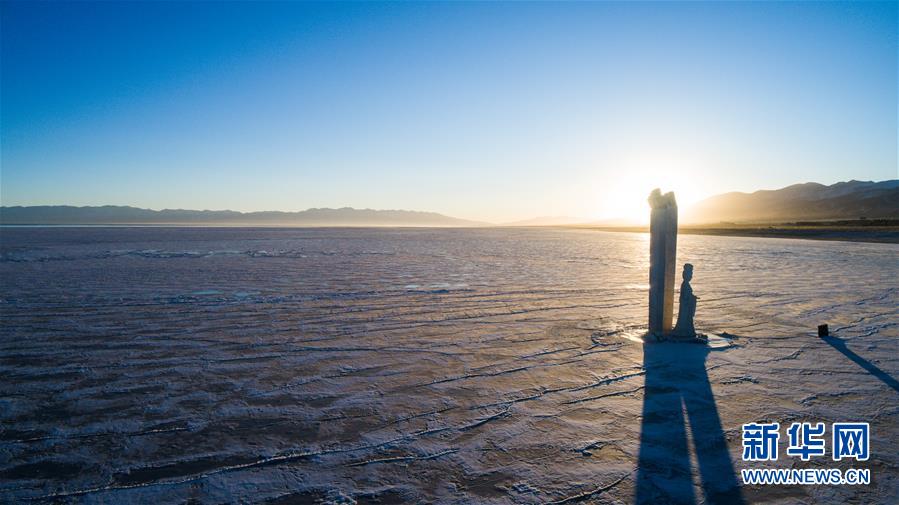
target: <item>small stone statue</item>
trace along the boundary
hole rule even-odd
[[[693,268],[693,264],[685,263],[682,276],[683,280],[680,290],[679,301],[679,310],[676,325],[671,334],[673,337],[688,338],[698,338],[694,326],[694,319],[698,297],[694,296],[690,281],[692,280]]]

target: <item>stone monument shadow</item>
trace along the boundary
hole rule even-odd
[[[639,504],[657,503],[717,503],[740,504],[745,503],[738,484],[706,369],[706,356],[715,349],[699,344],[662,343],[644,343],[645,388],[638,463],[635,502]],[[698,466],[703,497],[697,497],[693,482],[690,445],[690,439]]]

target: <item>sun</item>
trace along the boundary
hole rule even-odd
[[[646,189],[643,185],[613,184],[612,188],[603,192],[602,201],[601,218],[613,221],[621,221],[621,224],[647,224],[649,220],[649,210],[647,198],[652,188]]]
[[[649,223],[650,209],[647,199],[653,189],[658,188],[664,193],[674,191],[678,206],[682,209],[700,200],[702,195],[697,188],[685,183],[690,178],[680,177],[680,173],[658,170],[654,171],[642,171],[598,182],[596,190],[598,205],[595,215],[598,220],[611,222],[622,225],[645,225]]]

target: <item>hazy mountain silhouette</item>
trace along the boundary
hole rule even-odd
[[[78,206],[56,206],[0,207],[0,224],[27,225],[102,225],[107,224],[140,225],[166,224],[174,225],[365,226],[397,226],[450,227],[487,226],[491,223],[459,219],[432,212],[343,208],[314,208],[297,212],[264,211],[250,212],[168,209],[158,211],[127,206]],[[826,220],[899,218],[899,180],[875,182],[853,180],[828,186],[816,183],[798,184],[775,190],[762,190],[751,193],[732,192],[714,196],[681,210],[681,223],[778,223],[801,220]],[[502,226],[548,226],[574,224],[621,226],[629,224],[623,220],[592,222],[578,218],[553,216],[506,223]]]
[[[168,209],[158,211],[127,206],[89,206],[85,207],[63,206],[16,206],[12,207],[0,207],[0,224],[63,225],[144,224],[199,225],[262,225],[287,226],[483,226],[483,223],[450,217],[436,213],[401,210],[382,210],[343,208],[338,209],[316,208],[295,212],[266,211],[245,213],[227,210],[223,211]]]
[[[701,223],[742,222],[779,222],[803,220],[878,218],[899,218],[899,180],[890,180],[878,182],[852,180],[828,186],[816,183],[797,184],[776,190],[763,190],[748,194],[735,192],[718,195],[702,201],[682,211],[682,222]]]

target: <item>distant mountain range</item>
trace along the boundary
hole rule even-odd
[[[726,222],[741,223],[766,223],[802,220],[841,220],[867,218],[899,218],[899,180],[890,180],[878,182],[852,180],[847,182],[840,182],[829,186],[816,183],[798,184],[775,190],[762,190],[751,193],[732,192],[714,196],[682,210],[681,222],[701,224]]]
[[[397,226],[452,227],[483,226],[487,223],[459,219],[436,213],[401,210],[382,210],[343,208],[314,208],[297,212],[282,212],[276,211],[250,212],[168,209],[158,211],[127,206],[89,206],[85,207],[65,206],[16,206],[12,207],[0,207],[0,224],[11,225],[165,225],[304,226]]]
[[[103,206],[85,207],[63,206],[0,207],[0,225],[144,225],[325,226],[391,226],[458,227],[487,226],[492,224],[455,218],[432,212],[343,208],[314,208],[297,212],[282,212],[276,211],[250,212],[168,209],[158,211],[127,206]],[[798,184],[775,190],[763,190],[752,193],[731,192],[711,197],[692,206],[681,209],[681,223],[703,224],[718,223],[779,223],[801,220],[830,220],[899,218],[899,180],[875,182],[853,180],[828,186],[816,183]],[[585,223],[581,218],[561,217],[541,217],[508,223],[502,226],[549,226]],[[616,226],[615,222],[602,222],[608,226]]]

